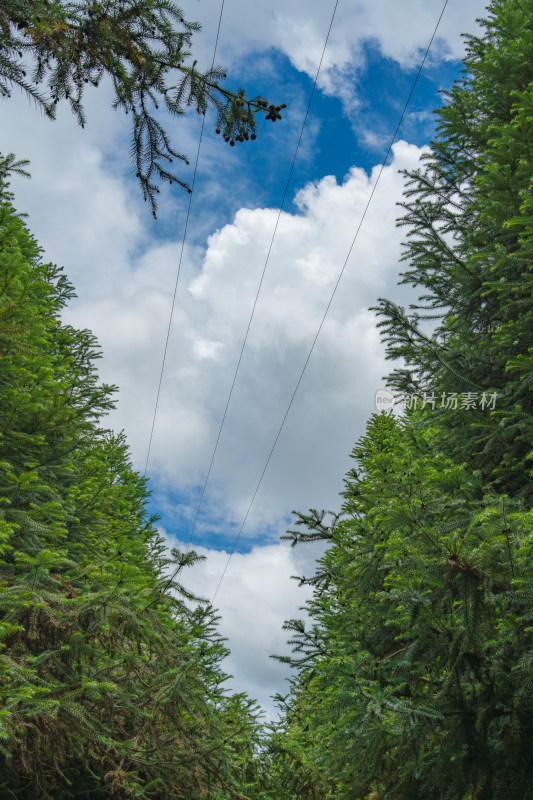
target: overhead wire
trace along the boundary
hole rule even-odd
[[[186,554],[189,550],[194,534],[215,458],[239,371],[260,294],[262,288],[274,241],[278,228],[300,146],[322,65],[337,9],[340,0],[336,0],[333,10],[317,70],[292,161],[270,242],[261,276],[252,308],[229,393],[223,414],[211,459],[196,512],[194,520],[186,547]],[[165,589],[175,579],[181,570],[181,565],[167,582]]]
[[[204,130],[206,117],[205,111],[202,116],[202,121],[195,162],[192,182],[189,191],[189,200],[187,209],[185,222],[173,295],[164,348],[157,392],[145,464],[143,476],[147,476],[146,475],[152,443],[160,396],[164,372],[173,317],[176,297],[188,228],[191,208]],[[217,51],[222,19],[224,10],[225,0],[222,0],[211,67],[213,71]]]
[[[399,120],[377,177],[359,223],[331,295],[314,339],[300,374],[279,428],[252,497],[229,556],[214,593],[211,602],[212,606],[223,581],[240,537],[270,462],[280,436],[300,385],[330,308],[341,280],[371,202],[395,140],[420,76],[439,26],[447,6],[449,0],[445,0],[444,4],[421,63]],[[313,87],[313,93],[315,88],[326,47],[328,41],[339,0],[336,0],[334,10],[326,39],[326,41]],[[158,597],[161,596],[172,582],[181,569],[182,564],[158,592]],[[201,654],[184,668],[181,678],[185,677],[187,673],[194,665],[200,661]],[[293,170],[297,152],[301,141],[304,125],[301,130],[296,152],[291,168],[291,176]],[[224,5],[224,0],[222,0],[222,5],[217,34],[217,44]],[[141,609],[141,614],[145,611],[157,601],[157,597]],[[200,138],[195,167],[195,176],[198,162],[201,140]],[[273,235],[267,257],[267,264],[272,247],[274,237]],[[282,204],[284,202],[289,184],[290,176],[285,189]],[[305,121],[308,115],[312,97],[311,95],[306,114]],[[174,295],[175,298],[177,283],[179,276],[179,269],[181,265],[181,256],[180,262]],[[241,356],[238,363],[240,364],[246,340],[241,351]],[[161,385],[164,363],[163,364],[159,387],[160,390]],[[189,204],[187,218],[188,221],[191,203],[189,199]],[[249,331],[253,314],[252,314],[247,331],[247,336]],[[232,389],[234,385],[238,370],[237,368],[234,378]],[[203,133],[205,118],[204,116],[201,132]],[[259,289],[253,309],[255,311]],[[265,264],[261,280],[263,280],[266,264]],[[217,445],[219,440],[222,424],[217,441]],[[278,217],[278,222],[281,214],[281,207]],[[226,408],[226,413],[229,403],[230,395]],[[168,341],[169,332],[167,334],[167,345]],[[211,467],[214,459],[213,455]],[[185,241],[185,232],[183,241]],[[207,481],[204,487],[204,492]],[[192,534],[189,543],[191,542]]]
[[[382,174],[415,89],[449,0],[445,1],[422,60],[390,143],[353,238],[313,341],[294,389],[255,489],[225,566],[211,601],[213,604],[222,583],[254,502],[267,470],[281,434],[315,347],[350,257]]]

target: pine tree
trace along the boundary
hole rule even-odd
[[[85,124],[83,97],[87,83],[97,87],[105,76],[111,79],[115,93],[114,107],[132,115],[132,154],[143,195],[156,216],[158,182],[178,183],[191,190],[170,165],[176,160],[187,163],[187,157],[176,150],[156,113],[160,105],[172,116],[181,116],[189,106],[204,115],[212,105],[218,114],[216,129],[230,145],[256,138],[255,115],[259,113],[275,123],[285,105],[276,106],[261,97],[247,98],[243,90],[231,91],[220,85],[226,75],[220,66],[200,72],[189,51],[193,34],[201,29],[199,24],[186,21],[182,11],[170,0],[84,0],[80,2],[40,0],[5,0],[0,9],[0,96],[10,97],[13,85],[21,88],[53,119],[59,101],[67,101],[81,126]]]

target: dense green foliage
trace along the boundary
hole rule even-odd
[[[408,370],[395,370],[388,380],[391,386],[400,391],[418,390],[439,397],[444,393],[498,393],[495,413],[489,416],[481,409],[458,415],[437,407],[434,414],[446,432],[443,438],[447,452],[481,470],[485,480],[508,492],[533,499],[529,470],[533,418],[532,375],[533,359],[532,253],[533,229],[532,202],[533,71],[533,2],[509,0],[494,3],[482,38],[469,37],[464,80],[453,87],[443,108],[437,111],[439,136],[421,169],[409,175],[402,224],[409,232],[404,259],[410,264],[401,281],[423,290],[422,303],[408,314],[388,301],[380,301],[389,358],[404,357]],[[419,319],[439,319],[433,335],[427,336],[420,330]]]
[[[3,0],[0,9],[0,97],[10,97],[13,85],[20,87],[41,106],[49,117],[54,118],[56,103],[66,100],[81,125],[85,124],[83,96],[86,85],[98,86],[105,75],[111,79],[115,94],[114,106],[132,115],[132,152],[138,181],[155,217],[159,181],[176,182],[189,189],[170,165],[174,159],[188,163],[187,157],[175,150],[157,112],[160,105],[171,115],[183,115],[186,108],[192,106],[200,114],[205,114],[210,105],[218,111],[217,130],[230,145],[256,137],[255,114],[260,113],[273,122],[281,118],[280,112],[285,106],[275,106],[261,97],[247,98],[243,90],[231,91],[221,86],[220,81],[226,77],[222,68],[215,66],[204,72],[200,71],[189,50],[193,33],[200,30],[199,24],[185,21],[182,10],[169,0]]]
[[[195,554],[167,556],[164,543],[144,509],[148,498],[146,482],[131,469],[123,437],[99,427],[100,418],[112,405],[112,387],[99,385],[95,368],[99,350],[92,334],[61,324],[58,313],[74,292],[59,269],[41,261],[40,250],[11,206],[3,175],[0,195],[0,505],[0,797],[21,800],[85,797],[112,798],[234,797],[250,779],[256,724],[251,703],[244,696],[224,694],[220,661],[227,652],[217,632],[214,611],[203,602],[188,611],[179,584],[167,585],[167,568],[196,561]],[[13,161],[5,158],[0,166],[3,174]]]
[[[331,542],[314,579],[315,593],[309,608],[314,624],[309,631],[293,620],[295,652],[292,660],[301,677],[290,702],[291,734],[312,765],[321,766],[342,798],[365,798],[373,791],[381,798],[451,798],[526,797],[533,776],[529,753],[533,732],[532,630],[533,564],[531,560],[533,511],[525,511],[521,503],[503,495],[486,494],[480,475],[439,453],[440,430],[427,424],[413,435],[412,421],[399,422],[390,416],[374,416],[353,454],[359,467],[348,475],[343,510],[345,517],[328,526],[317,512],[299,516],[298,523],[305,532],[292,532],[295,542],[318,536]]]
[[[469,37],[464,76],[453,88],[439,114],[438,136],[420,169],[408,175],[402,224],[407,232],[404,280],[424,293],[409,312],[384,299],[377,306],[389,358],[403,358],[406,366],[391,373],[387,384],[409,400],[403,418],[374,414],[352,454],[357,466],[348,473],[341,514],[330,517],[314,510],[297,516],[297,530],[287,533],[293,544],[322,539],[328,546],[314,576],[305,580],[314,587],[309,626],[291,619],[294,677],[292,691],[284,701],[285,718],[271,740],[271,798],[347,800],[500,800],[533,797],[533,677],[532,444],[533,318],[532,283],[533,1],[497,0],[490,7],[482,38]]]

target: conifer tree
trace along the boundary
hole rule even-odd
[[[132,470],[124,438],[100,426],[103,417],[113,403],[113,387],[98,384],[95,362],[100,350],[92,334],[62,324],[59,314],[74,292],[60,269],[42,262],[40,250],[13,208],[6,186],[6,172],[25,168],[7,157],[0,164],[0,798],[47,800],[51,798],[152,798],[156,800],[242,797],[242,789],[255,782],[255,743],[258,725],[254,703],[243,695],[230,695],[222,688],[226,677],[219,664],[228,652],[217,630],[215,611],[205,601],[198,602],[175,581],[168,586],[167,571],[196,563],[197,555],[169,553],[146,509],[149,494],[146,481]]]
[[[532,797],[532,661],[533,573],[531,563],[531,352],[531,163],[533,7],[531,0],[497,0],[490,5],[483,37],[469,37],[464,79],[453,88],[439,114],[439,135],[420,170],[408,174],[402,224],[407,232],[405,281],[425,292],[409,313],[384,299],[378,306],[389,358],[403,358],[407,365],[389,375],[389,385],[400,393],[415,393],[426,398],[398,420],[389,415],[374,415],[352,454],[357,463],[347,476],[341,515],[314,511],[297,515],[297,529],[286,534],[293,544],[321,539],[329,546],[314,576],[300,579],[314,587],[308,627],[300,620],[289,620],[294,655],[287,659],[296,671],[292,690],[285,702],[285,724],[272,739],[279,776],[290,757],[296,773],[290,797],[347,800],[501,800]],[[460,395],[458,410],[441,405],[440,393]],[[479,398],[497,392],[496,407],[479,408]],[[478,408],[461,408],[461,396],[471,400],[476,395]],[[438,321],[434,333],[427,333],[427,318]]]
[[[407,174],[405,214],[399,223],[408,231],[404,260],[409,263],[401,281],[423,290],[420,303],[407,312],[385,299],[378,306],[389,358],[403,358],[407,368],[394,371],[387,381],[399,393],[412,392],[437,398],[437,408],[428,410],[432,417],[442,416],[444,448],[482,472],[486,479],[502,490],[532,500],[531,461],[533,334],[532,274],[531,145],[533,82],[533,0],[495,0],[489,7],[482,37],[468,36],[463,79],[447,94],[445,106],[438,110],[438,136],[422,168]],[[477,409],[455,411],[441,407],[442,394],[475,398]],[[438,321],[432,335],[425,334],[419,323],[426,318]],[[495,408],[480,408],[481,397],[497,394]]]
[[[287,703],[287,731],[277,749],[286,754],[297,745],[299,782],[305,786],[314,775],[318,798],[393,800],[500,800],[531,796],[532,768],[528,754],[533,740],[533,683],[531,679],[533,568],[530,557],[532,513],[507,496],[486,491],[480,476],[439,452],[439,426],[412,429],[411,421],[375,414],[352,454],[358,465],[347,476],[343,514],[328,521],[323,513],[297,514],[299,530],[288,532],[293,544],[322,538],[330,545],[313,578],[303,580],[315,586],[309,607],[312,623],[307,629],[300,620],[288,622],[295,654],[288,659],[299,675],[293,692]],[[294,797],[311,797],[300,789]]]

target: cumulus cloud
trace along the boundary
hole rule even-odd
[[[302,188],[296,196],[297,213],[282,213],[207,490],[206,511],[234,526],[243,518],[356,232],[378,172],[377,166],[370,175],[353,167],[341,184],[330,176]],[[242,537],[258,537],[294,508],[336,507],[352,444],[374,407],[374,395],[387,368],[372,312],[367,311],[379,295],[394,296],[402,233],[394,227],[403,181],[397,170],[416,166],[421,150],[402,141],[395,146],[392,163],[386,167],[346,268]],[[168,494],[193,492],[205,477],[275,226],[278,211],[269,208],[241,209],[232,221],[209,236],[206,249],[187,249],[183,258],[148,471]],[[179,250],[176,243],[149,246],[114,283],[115,290],[106,296],[88,294],[67,312],[68,321],[94,330],[104,349],[103,378],[120,385],[119,407],[112,420],[127,431],[137,467],[144,465]]]
[[[293,549],[280,544],[255,547],[247,554],[234,554],[228,564],[228,552],[198,547],[193,548],[206,559],[181,576],[182,583],[198,595],[213,600],[221,616],[219,627],[220,633],[229,640],[231,652],[221,666],[232,677],[225,685],[228,690],[245,691],[261,705],[268,718],[275,719],[278,710],[271,697],[278,692],[283,695],[288,693],[290,668],[269,656],[290,654],[290,649],[287,644],[288,632],[283,630],[283,623],[289,618],[308,619],[304,604],[311,595],[311,589],[306,585],[300,587],[291,575],[313,574],[313,560],[322,549],[305,547]],[[184,545],[167,535],[169,547]],[[214,598],[215,590],[226,567],[224,578]]]
[[[377,174],[353,167],[341,184],[329,175],[304,187],[296,195],[297,213],[282,213],[210,480],[198,531],[217,530],[240,526],[351,244]],[[42,201],[46,254],[66,263],[80,296],[64,315],[68,323],[93,330],[103,347],[102,379],[120,386],[118,407],[110,422],[127,433],[137,469],[144,468],[181,243],[150,239],[126,183],[106,170],[89,141],[84,159],[68,152],[72,175],[84,180],[87,192],[65,194],[61,180],[55,183],[46,202],[43,178],[32,204]],[[387,370],[373,314],[367,311],[379,295],[395,296],[401,236],[394,224],[403,181],[397,170],[416,166],[420,150],[401,141],[394,148],[393,162],[385,169],[242,536],[277,536],[277,522],[294,508],[337,507],[342,477],[349,465],[348,453],[373,409],[374,394]],[[278,213],[272,208],[242,208],[232,222],[212,233],[204,247],[185,247],[148,470],[172,507],[172,494],[192,495],[204,481]]]

